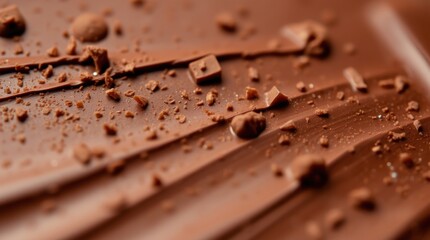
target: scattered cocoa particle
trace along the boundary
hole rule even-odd
[[[154,140],[158,138],[157,132],[154,130],[149,130],[146,135],[145,138],[147,140]]]
[[[95,111],[94,114],[96,118],[102,118],[103,117],[103,113],[99,112],[100,111]]]
[[[59,55],[59,51],[57,47],[56,46],[49,48],[47,51],[47,55],[50,57],[58,57]]]
[[[233,15],[229,13],[225,12],[217,15],[216,20],[218,27],[225,31],[230,32],[235,32],[237,29],[237,22]]]
[[[168,70],[167,73],[168,76],[172,77],[176,77],[177,74],[175,70],[171,69],[173,70]]]
[[[405,132],[401,132],[399,133],[390,131],[388,134],[388,138],[390,142],[398,142],[406,139],[406,134]]]
[[[414,119],[413,124],[415,128],[418,132],[422,132],[423,129],[422,124],[420,120],[415,120]]]
[[[397,76],[396,78],[395,76],[394,82],[395,88],[397,93],[402,93],[407,89],[409,84],[408,83],[404,76]]]
[[[350,192],[348,197],[349,199],[349,203],[354,207],[358,209],[369,211],[373,211],[376,207],[376,203],[373,195],[369,189],[364,187],[363,187],[352,190],[351,192]]]
[[[73,35],[77,39],[82,42],[97,42],[103,39],[107,36],[108,32],[108,26],[106,22],[102,16],[96,14],[90,13],[84,13],[75,18],[71,26],[71,30]]]
[[[337,91],[336,98],[339,100],[344,100],[345,96],[344,92],[343,91],[339,91],[338,93]]]
[[[344,43],[343,49],[344,53],[348,55],[354,55],[356,52],[356,46],[352,43],[346,43],[345,45]]]
[[[375,145],[377,146],[373,146],[371,150],[372,150],[373,153],[378,154],[382,154],[383,150],[381,146],[379,145]]]
[[[297,129],[297,128],[294,121],[292,120],[290,120],[288,121],[282,125],[280,126],[280,130],[285,131],[295,132]]]
[[[155,174],[151,176],[151,185],[155,188],[159,188],[163,186],[163,182],[161,178],[157,175]]]
[[[283,105],[287,105],[289,101],[289,98],[284,94],[275,86],[274,86],[267,92],[265,92],[266,107],[270,107]]]
[[[336,208],[328,211],[325,217],[325,221],[327,226],[331,229],[335,230],[340,228],[345,222],[346,218],[344,212],[341,210]]]
[[[241,138],[247,139],[254,138],[258,137],[264,130],[266,127],[266,119],[263,115],[253,112],[249,112],[244,114],[236,116],[232,119],[231,124],[231,128],[236,135],[237,136]]]
[[[363,77],[359,74],[357,70],[351,67],[347,68],[343,71],[343,73],[345,78],[347,79],[351,86],[354,91],[367,92],[368,86],[367,88],[367,84],[364,81]]]
[[[329,140],[327,136],[321,136],[319,140],[319,143],[322,147],[327,148],[329,147]]]
[[[105,123],[104,125],[103,123],[103,128],[106,134],[111,136],[116,135],[118,130],[117,131],[117,127],[114,124],[110,123]]]
[[[409,168],[413,168],[415,164],[415,163],[412,157],[409,153],[404,152],[399,154],[399,158],[400,162],[406,167]]]
[[[109,174],[113,175],[117,175],[123,171],[125,167],[126,161],[122,159],[118,160],[117,160],[110,163],[106,166],[106,170]]]
[[[81,81],[84,82],[89,82],[93,80],[93,75],[88,72],[84,72],[79,74],[81,75],[79,76]]]
[[[42,75],[46,78],[50,78],[53,74],[53,66],[51,65],[47,65],[49,66],[42,71]]]
[[[10,38],[21,35],[23,34],[26,28],[26,23],[21,13],[16,5],[10,5],[8,6],[0,9],[0,35],[1,37]]]
[[[329,111],[326,109],[317,109],[316,108],[315,113],[318,117],[322,117],[325,118],[329,117]]]
[[[118,101],[121,99],[121,96],[119,91],[114,88],[112,88],[110,89],[105,91],[106,95],[113,100]]]
[[[151,92],[155,92],[160,89],[159,84],[159,82],[154,80],[150,80],[145,84],[145,88]]]
[[[253,100],[258,98],[259,96],[257,89],[252,87],[247,86],[245,90],[245,96],[247,100]]]
[[[19,44],[15,44],[14,50],[14,54],[16,55],[23,54],[24,52],[24,50],[21,44],[17,43]]]
[[[281,167],[278,165],[274,163],[270,166],[272,173],[275,174],[273,175],[277,177],[281,177],[285,174],[284,173]]]
[[[206,96],[206,103],[210,106],[214,105],[216,101],[218,94],[216,91],[209,91]]]
[[[279,137],[278,142],[281,145],[290,145],[290,137],[288,135],[284,134],[283,134]]]
[[[113,29],[115,33],[117,36],[121,36],[123,33],[123,27],[120,21],[116,20],[118,21],[115,21],[113,25]]]
[[[415,101],[411,101],[408,103],[408,107],[407,105],[406,111],[410,111],[409,112],[413,111],[418,112],[420,108],[419,107],[419,103]]]
[[[306,92],[307,90],[305,83],[301,81],[300,80],[297,84],[296,82],[296,87],[298,91],[302,92]]]
[[[234,108],[232,104],[231,103],[227,103],[226,106],[226,110],[231,112],[234,111]]]
[[[92,156],[91,152],[87,145],[83,143],[76,145],[73,150],[73,155],[76,160],[83,164],[89,164],[91,160]]]
[[[253,67],[249,67],[248,70],[248,76],[250,80],[254,82],[258,82],[260,78],[260,77],[259,73],[257,69]]]
[[[133,98],[138,105],[143,109],[147,109],[146,108],[148,105],[148,100],[144,97],[139,95],[135,95]]]
[[[77,43],[75,38],[74,37],[70,37],[68,44],[66,47],[66,53],[69,55],[76,55]]]
[[[68,77],[66,73],[64,72],[62,72],[57,78],[57,82],[61,83],[67,81]]]
[[[24,109],[20,108],[16,108],[15,111],[17,119],[21,122],[24,122],[28,117],[28,111]]]
[[[292,162],[290,167],[292,175],[294,179],[300,182],[301,186],[308,187],[319,187],[325,184],[328,180],[328,172],[326,166],[325,160],[321,157],[317,155],[309,154],[305,154],[297,157]]]
[[[135,116],[135,114],[133,112],[129,111],[125,111],[124,115],[125,113],[125,117],[130,118],[134,118]]]

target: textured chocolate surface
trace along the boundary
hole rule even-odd
[[[430,17],[426,0],[401,1],[287,0],[226,0],[208,1],[192,0],[32,1],[17,0],[0,3],[2,9],[15,5],[20,18],[0,19],[0,189],[0,239],[358,239],[365,233],[367,239],[425,239],[428,235],[430,175],[430,103],[428,95],[430,61],[429,32]],[[242,139],[232,128],[234,118],[252,112],[258,115],[258,121],[238,126]],[[209,63],[201,60],[213,55]]]

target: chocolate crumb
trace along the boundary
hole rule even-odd
[[[92,155],[90,150],[86,144],[82,143],[77,145],[76,145],[73,150],[73,155],[76,160],[83,164],[89,164],[91,160]]]
[[[76,17],[71,26],[72,33],[79,41],[84,42],[97,42],[103,39],[107,36],[108,32],[108,27],[106,22],[103,17],[96,14],[90,13],[84,13],[77,17]]]
[[[28,111],[24,109],[20,108],[16,108],[15,111],[17,119],[21,122],[24,122],[28,117]]]
[[[113,88],[110,89],[105,91],[106,95],[113,100],[118,101],[121,99],[121,96],[119,91]]]
[[[57,78],[57,82],[61,83],[67,81],[68,76],[67,75],[65,72],[62,72]]]
[[[73,37],[71,37],[69,41],[67,46],[66,47],[66,53],[69,55],[76,55],[77,45],[76,39]]]
[[[394,80],[395,79],[383,79],[385,80],[380,80],[378,83],[379,86],[384,89],[393,89],[395,87]]]
[[[409,168],[413,168],[415,164],[415,163],[412,157],[409,153],[404,152],[399,154],[399,158],[400,162],[406,167]]]
[[[221,66],[220,66],[218,61],[214,55],[209,55],[207,56],[192,62],[189,65],[189,70],[192,77],[195,83],[199,85],[212,83],[216,81],[219,81],[221,77]]]
[[[51,65],[47,65],[49,66],[42,71],[42,75],[46,78],[50,78],[53,74],[53,66]]]
[[[344,213],[342,210],[338,209],[334,208],[336,209],[332,209],[326,214],[325,219],[326,225],[331,229],[336,230],[334,229],[339,229],[345,222],[346,218]]]
[[[145,84],[145,88],[151,92],[155,92],[159,90],[160,89],[159,84],[159,82],[154,80],[150,80]]]
[[[315,114],[319,117],[325,118],[329,117],[329,111],[326,109],[316,109],[315,112]]]
[[[296,86],[297,90],[304,93],[304,92],[308,91],[307,90],[306,86],[304,82],[301,81],[297,83]]]
[[[257,69],[253,67],[249,67],[248,70],[248,76],[250,80],[254,82],[258,82],[260,78],[260,77],[259,73]]]
[[[245,90],[245,96],[247,100],[253,100],[259,98],[259,95],[257,89],[252,87],[247,86]]]
[[[288,121],[282,125],[280,126],[280,130],[285,131],[295,132],[297,129],[297,128],[294,121],[292,120],[290,120]]]
[[[125,167],[126,161],[122,159],[118,160],[117,160],[110,163],[106,166],[106,170],[109,174],[113,175],[117,175],[123,171]]]
[[[306,234],[311,238],[316,240],[320,240],[323,239],[323,233],[321,228],[318,223],[317,223],[313,221],[312,222],[308,222],[305,227]]]
[[[211,106],[215,104],[218,94],[218,92],[213,90],[212,90],[208,92],[206,96],[206,101],[209,106]]]
[[[407,105],[406,111],[410,111],[409,112],[413,111],[418,112],[420,108],[419,107],[419,103],[415,101],[411,101],[408,103],[408,107]]]
[[[345,96],[345,93],[343,91],[339,91],[338,93],[337,91],[336,98],[339,100],[344,100]]]
[[[273,86],[270,91],[266,92],[265,95],[266,105],[267,107],[271,107],[275,106],[284,105],[288,104],[289,100],[289,99],[285,94],[281,93],[279,89],[275,86]]]
[[[278,165],[274,163],[270,166],[272,173],[275,174],[273,175],[277,177],[281,177],[285,174],[284,173],[281,167]]]
[[[328,180],[328,172],[326,166],[325,160],[321,157],[317,155],[309,154],[305,154],[297,157],[292,162],[290,167],[292,175],[294,179],[300,182],[301,186],[308,187],[319,187],[325,184]]]
[[[236,31],[237,27],[237,22],[233,15],[229,13],[220,13],[216,18],[216,22],[219,27],[223,30],[227,31],[228,32],[232,32]]]
[[[11,5],[0,9],[0,35],[1,37],[10,38],[21,35],[23,34],[26,28],[26,24],[24,19],[16,5]]]
[[[422,124],[420,120],[414,120],[413,123],[414,126],[418,132],[422,132],[423,129]]]
[[[138,105],[143,109],[146,109],[148,105],[148,101],[145,97],[137,95],[136,94],[133,98]]]
[[[349,194],[349,201],[351,205],[352,206],[358,209],[369,211],[373,211],[376,207],[376,203],[372,193],[371,192],[368,188],[362,187],[363,188],[359,188],[352,190]]]
[[[266,127],[266,119],[263,115],[253,112],[249,112],[244,114],[236,116],[232,119],[231,124],[231,128],[236,135],[241,138],[247,139],[254,138],[258,137],[264,130]]]
[[[406,79],[404,78],[406,77],[401,76],[397,76],[396,78],[395,76],[394,83],[397,94],[398,92],[399,94],[404,92],[407,88],[408,87],[408,83]]]
[[[105,123],[103,126],[103,130],[104,129],[106,134],[111,136],[116,135],[118,130],[117,131],[117,127],[113,124],[109,123]]]
[[[50,57],[58,57],[60,55],[59,52],[58,48],[54,46],[54,47],[49,48],[47,51],[47,55]]]
[[[159,188],[163,186],[163,182],[161,178],[158,175],[154,174],[153,176],[152,174],[151,181],[151,185],[156,188]]]
[[[288,135],[284,134],[283,134],[279,137],[278,142],[281,145],[290,145],[290,137]]]
[[[351,67],[347,68],[343,71],[343,73],[345,78],[347,79],[351,86],[354,91],[367,92],[368,86],[367,88],[367,84],[364,81],[363,77],[359,74],[357,70]]]
[[[327,136],[321,136],[319,140],[319,143],[322,147],[327,148],[329,147],[329,140]]]

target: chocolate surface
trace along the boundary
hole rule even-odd
[[[192,0],[32,1],[16,0],[0,3],[0,210],[0,239],[328,239],[362,239],[362,232],[369,239],[426,239],[430,234],[428,230],[429,209],[430,115],[429,87],[430,51],[427,27],[430,23],[426,0],[399,1],[289,0],[231,0],[204,1]],[[13,17],[1,17],[13,7]]]

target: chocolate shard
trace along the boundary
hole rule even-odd
[[[86,46],[83,53],[80,57],[79,61],[84,62],[90,59],[92,59],[93,62],[97,73],[103,73],[110,65],[110,63],[107,49],[95,46]]]
[[[191,76],[196,84],[200,85],[213,83],[219,81],[221,77],[221,67],[215,55],[209,55],[207,56],[192,62],[189,65],[189,69]]]
[[[354,91],[367,92],[368,88],[363,78],[358,72],[357,70],[351,67],[347,67],[349,68],[344,69],[343,73],[345,78],[347,79],[351,86]]]
[[[273,86],[270,91],[266,92],[265,95],[266,106],[269,107],[284,105],[287,105],[289,101],[289,98],[284,94],[275,86]]]
[[[303,22],[290,24],[282,28],[281,32],[283,36],[290,40],[296,44],[300,47],[304,49],[305,53],[312,55],[321,55],[325,53],[327,49],[325,48],[327,35],[327,31],[326,27],[321,24],[314,21],[309,20]]]
[[[306,187],[321,187],[327,182],[329,177],[328,172],[324,158],[320,156],[312,154],[304,154],[306,155],[301,155],[295,158],[291,164],[290,168],[292,175],[295,180],[299,181],[301,186]]]
[[[106,37],[108,33],[108,27],[106,22],[102,16],[96,14],[90,13],[85,13],[75,18],[71,26],[71,32],[79,41],[84,42],[96,42],[100,41]]]
[[[249,139],[258,137],[265,129],[266,127],[266,118],[262,115],[255,112],[250,112],[234,117],[231,122],[231,128],[235,134],[237,136],[244,139]]]
[[[0,9],[0,35],[1,37],[10,38],[16,36],[22,35],[25,31],[26,27],[26,25],[25,21],[18,8],[16,5],[11,5]]]

